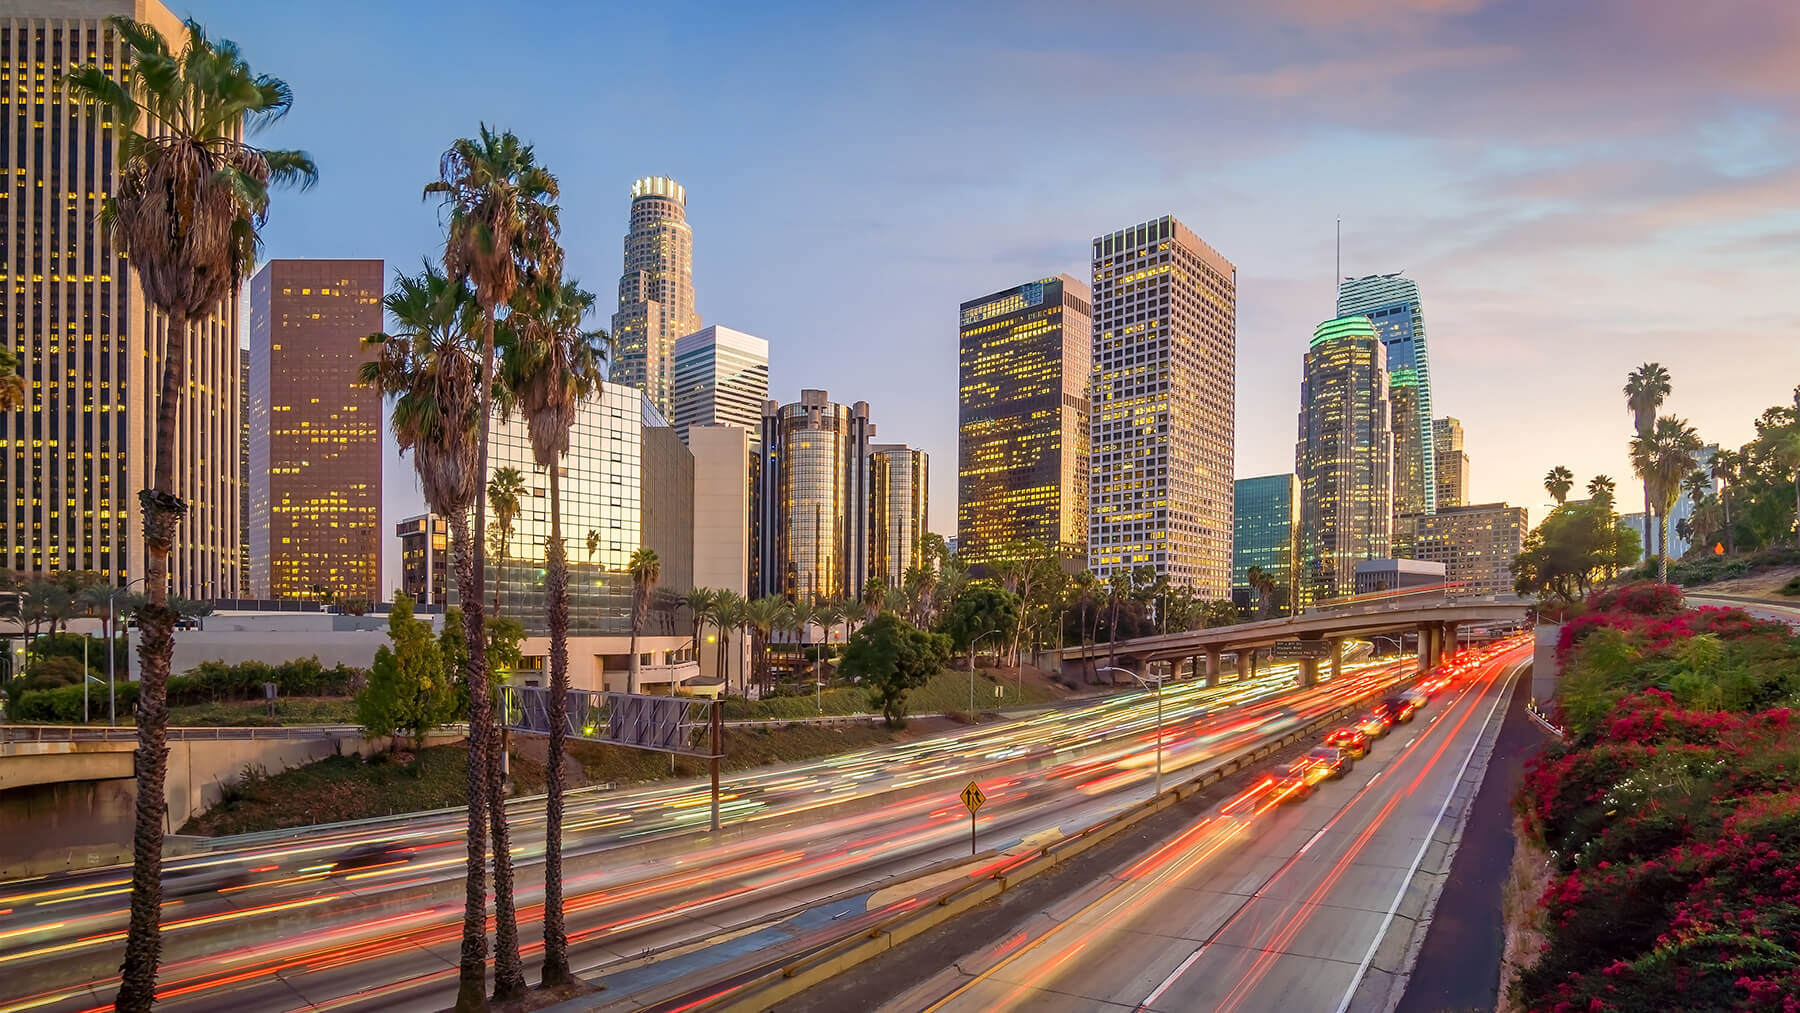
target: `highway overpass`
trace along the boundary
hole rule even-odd
[[[1067,647],[1059,652],[1063,673],[1091,675],[1107,667],[1118,667],[1148,678],[1153,665],[1166,664],[1172,677],[1184,675],[1205,677],[1209,686],[1218,684],[1222,655],[1233,654],[1240,679],[1249,676],[1252,651],[1294,641],[1318,645],[1302,649],[1311,656],[1300,659],[1303,685],[1316,684],[1320,661],[1329,661],[1335,675],[1342,664],[1342,642],[1347,639],[1417,634],[1420,670],[1435,666],[1462,627],[1523,623],[1534,608],[1528,601],[1509,597],[1485,597],[1426,602],[1404,600],[1309,612],[1296,616],[1136,638],[1117,642]]]

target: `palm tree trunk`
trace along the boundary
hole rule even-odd
[[[1800,472],[1797,472],[1795,478],[1796,522],[1796,544],[1800,546]]]
[[[452,510],[449,518],[457,568],[459,595],[466,606],[464,613],[464,636],[467,659],[465,677],[469,700],[467,760],[468,817],[465,871],[465,910],[460,953],[459,990],[455,1008],[460,1011],[486,1010],[486,896],[487,818],[486,799],[488,726],[491,722],[482,621],[480,570],[467,516],[462,510]]]
[[[627,674],[627,692],[633,694],[640,693],[638,643],[642,619],[641,592],[635,592],[633,606]]]
[[[1667,559],[1666,555],[1667,521],[1666,514],[1658,514],[1657,523],[1658,583],[1667,584]]]
[[[541,984],[552,987],[570,982],[563,898],[561,857],[566,726],[566,697],[568,686],[568,585],[566,551],[561,530],[561,497],[557,463],[553,461],[548,473],[551,504],[551,532],[547,547],[548,619],[550,640],[549,765],[547,784],[544,917],[544,959]]]
[[[1727,484],[1721,497],[1725,522],[1725,537],[1727,552],[1735,555],[1735,537],[1731,514],[1731,489]],[[1800,503],[1797,503],[1797,512],[1800,512]]]
[[[180,398],[185,389],[187,316],[180,308],[170,314],[158,406],[153,489],[140,492],[146,548],[146,606],[139,612],[141,677],[137,713],[138,743],[133,759],[136,794],[133,839],[133,866],[127,937],[116,1008],[122,1011],[148,1011],[153,1004],[160,957],[161,868],[167,806],[165,794],[167,698],[176,615],[168,606],[169,557],[176,531],[186,506],[173,492]]]
[[[474,535],[477,562],[474,577],[476,595],[471,615],[476,621],[477,642],[471,646],[471,657],[480,656],[481,731],[486,758],[486,795],[489,806],[489,829],[492,838],[496,926],[494,999],[501,1002],[523,995],[525,986],[518,942],[509,836],[504,803],[504,788],[501,770],[503,751],[492,748],[496,736],[487,683],[488,675],[485,653],[485,621],[479,597],[484,590],[486,553],[485,492],[489,459],[488,449],[495,347],[495,320],[493,307],[487,307],[480,394],[481,422]],[[477,701],[471,688],[471,739],[476,734]],[[471,795],[472,806],[482,795]]]

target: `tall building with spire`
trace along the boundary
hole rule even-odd
[[[1355,567],[1359,561],[1389,556],[1394,518],[1392,473],[1395,440],[1392,432],[1389,378],[1384,346],[1368,316],[1354,315],[1323,322],[1316,329],[1304,357],[1295,470],[1301,497],[1301,546],[1304,590],[1314,601],[1355,593]]]
[[[1166,215],[1092,240],[1093,365],[1090,407],[1089,563],[1102,579],[1146,565],[1176,585],[1191,587],[1210,599],[1230,597],[1233,546],[1236,274],[1234,265],[1174,218]]]
[[[7,177],[0,187],[0,278],[5,344],[18,357],[26,394],[21,409],[0,414],[0,443],[8,448],[0,481],[0,558],[15,571],[93,570],[118,586],[146,574],[139,493],[153,485],[156,419],[168,320],[146,301],[137,277],[99,219],[102,203],[119,183],[118,137],[106,107],[69,96],[62,79],[79,66],[97,65],[123,84],[129,48],[104,19],[119,14],[154,26],[177,47],[186,37],[180,20],[156,0],[0,0],[0,137],[5,137]],[[233,291],[211,315],[189,322],[186,344],[187,376],[178,410],[174,492],[186,505],[169,562],[171,591],[189,598],[237,597],[241,586],[240,401],[239,301]]]
[[[618,307],[611,320],[615,353],[610,379],[642,390],[665,417],[674,417],[675,343],[681,337],[700,330],[703,325],[695,307],[692,267],[692,234],[685,215],[685,189],[673,179],[661,176],[640,178],[632,185],[628,232],[623,241],[623,267],[618,290]]]
[[[1429,349],[1417,282],[1396,273],[1341,280],[1336,308],[1339,318],[1358,315],[1369,317],[1385,350],[1391,399],[1394,442],[1393,482],[1396,528],[1400,517],[1435,513],[1437,506],[1436,459]]]

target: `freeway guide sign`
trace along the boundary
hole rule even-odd
[[[1291,641],[1279,641],[1274,645],[1272,653],[1275,660],[1321,659],[1330,655],[1330,644],[1323,640],[1309,641],[1293,640]]]
[[[986,798],[985,794],[977,783],[971,780],[961,793],[961,799],[969,813],[971,833],[971,855],[976,854],[976,826],[975,819],[977,811],[985,804]]]

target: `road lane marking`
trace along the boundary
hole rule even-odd
[[[1324,836],[1327,828],[1323,827],[1312,836],[1300,850],[1299,854],[1304,854],[1316,843]]]
[[[1518,674],[1530,660],[1526,659],[1515,664],[1486,716],[1456,777],[1453,781],[1439,810],[1394,898],[1356,971],[1348,988],[1336,1008],[1336,1013],[1346,1012],[1393,920],[1408,888],[1412,882],[1451,802],[1475,754],[1479,749],[1499,705],[1509,699]]]
[[[1206,947],[1204,944],[1192,953],[1165,978],[1139,1005],[1139,1010],[1149,1007],[1158,1000],[1165,991],[1187,970],[1194,964],[1203,953]]]

